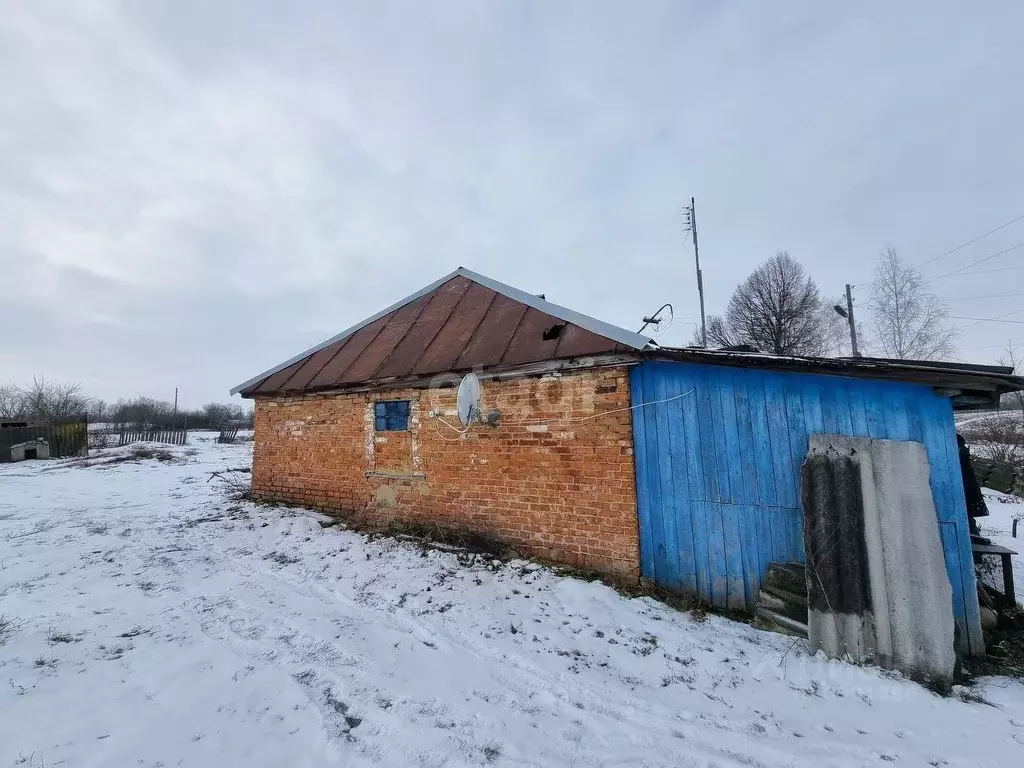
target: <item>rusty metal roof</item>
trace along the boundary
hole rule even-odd
[[[485,368],[507,368],[557,359],[641,350],[649,345],[651,339],[573,311],[461,267],[454,272],[323,343],[235,387],[230,393],[246,396],[287,393],[294,394],[327,390]]]

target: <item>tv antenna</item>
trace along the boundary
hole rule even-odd
[[[667,308],[669,311],[669,322],[671,323],[674,319],[674,309],[670,303],[664,303],[656,312],[649,316],[642,317],[643,325],[637,333],[640,334],[650,325],[660,326],[663,319],[659,315]]]

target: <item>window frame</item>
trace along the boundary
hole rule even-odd
[[[407,399],[397,399],[395,400],[382,400],[374,402],[374,424],[375,432],[401,432],[410,430],[411,400]]]

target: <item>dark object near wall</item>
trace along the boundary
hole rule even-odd
[[[968,516],[972,518],[988,516],[989,512],[977,477],[973,467],[970,451],[962,435],[957,433],[956,437],[957,441],[959,460]]]
[[[802,502],[805,511],[804,524],[806,556],[811,572],[808,581],[808,604],[810,609],[825,612],[860,615],[871,611],[870,578],[864,532],[864,512],[859,465],[848,455],[809,454],[803,469]]]
[[[771,563],[764,577],[755,611],[760,618],[768,622],[771,628],[782,628],[787,633],[807,637],[808,631],[808,593],[805,564],[796,562],[790,563]]]

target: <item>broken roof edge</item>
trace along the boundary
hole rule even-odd
[[[485,276],[461,266],[452,272],[380,311],[359,323],[265,371],[231,389],[229,395],[238,394],[326,347],[350,336],[368,325],[431,292],[455,277],[462,276],[487,288],[530,307],[637,350],[642,350],[652,343],[652,339],[547,301],[539,297]]]

